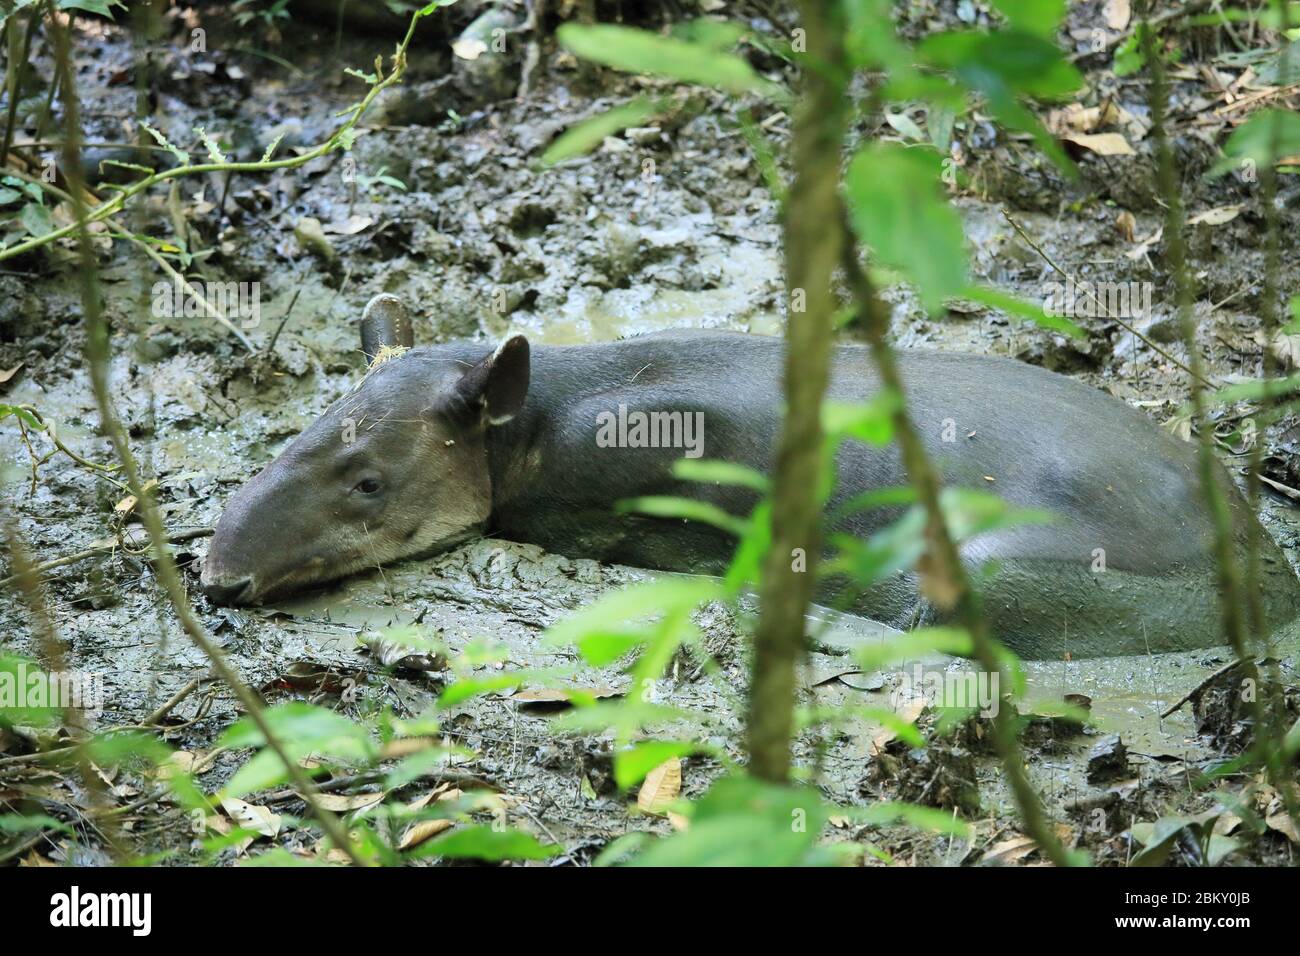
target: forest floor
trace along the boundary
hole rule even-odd
[[[363,365],[354,323],[376,292],[399,293],[415,314],[417,344],[522,331],[539,343],[599,341],[663,328],[704,327],[780,334],[783,291],[779,215],[728,98],[666,87],[678,107],[653,126],[612,137],[590,155],[543,170],[537,158],[564,128],[643,92],[646,82],[581,67],[545,33],[524,96],[517,96],[530,33],[513,34],[506,56],[455,61],[449,43],[470,16],[471,3],[421,25],[403,90],[376,103],[348,160],[338,153],[272,176],[192,179],[145,194],[125,217],[133,231],[185,245],[206,279],[260,282],[260,317],[242,326],[256,353],[211,320],[155,316],[153,285],[166,277],[137,248],[120,241],[101,251],[103,299],[113,333],[113,396],[173,534],[212,528],[228,496],[359,378]],[[902,286],[888,290],[897,346],[1003,354],[1064,372],[1108,391],[1184,435],[1187,382],[1176,337],[1142,78],[1116,79],[1108,55],[1089,53],[1101,4],[1073,4],[1069,20],[1086,86],[1077,105],[1042,115],[1060,136],[1119,133],[1134,155],[1104,155],[1079,147],[1080,181],[1067,183],[1025,142],[1007,138],[977,114],[954,127],[964,184],[954,189],[978,280],[1036,302],[1057,276],[1003,214],[1068,273],[1097,281],[1153,283],[1152,313],[1131,320],[1160,352],[1110,318],[1080,318],[1089,338],[1071,341],[982,306],[957,302],[937,320]],[[1231,660],[1225,649],[1173,655],[1028,663],[1027,770],[1066,840],[1102,863],[1123,864],[1142,852],[1154,821],[1186,818],[1151,855],[1177,863],[1271,864],[1293,861],[1297,838],[1257,775],[1201,776],[1230,757],[1245,719],[1221,684],[1165,713]],[[452,651],[486,640],[508,649],[507,669],[574,663],[571,652],[541,644],[541,631],[568,611],[648,572],[573,560],[495,538],[358,577],[297,599],[238,611],[209,604],[196,586],[206,538],[176,545],[197,612],[247,681],[272,701],[312,698],[353,714],[422,714],[437,698],[444,676],[385,668],[362,650],[357,635],[406,622],[435,630]],[[147,95],[159,130],[194,153],[200,125],[251,159],[282,132],[284,150],[321,142],[362,88],[341,67],[368,67],[393,39],[294,20],[275,35],[207,10],[168,15],[144,76],[139,45],[123,27],[82,20],[76,27],[77,79],[91,142],[134,141],[137,94]],[[1225,136],[1260,104],[1286,101],[1264,78],[1267,61],[1238,51],[1241,28],[1182,31],[1171,126],[1182,167],[1203,359],[1221,383],[1258,377],[1266,346],[1285,367],[1300,351],[1257,335],[1265,245],[1257,182],[1204,176]],[[98,727],[138,723],[196,677],[202,681],[161,723],[164,738],[199,764],[203,787],[214,791],[248,756],[213,747],[240,711],[181,630],[146,560],[119,546],[47,572],[46,595],[72,667],[105,674],[106,703]],[[632,830],[670,831],[611,779],[611,736],[556,729],[557,689],[520,683],[444,711],[441,732],[468,752],[454,767],[462,782],[509,794],[511,822],[565,848],[552,862],[587,864],[613,838]],[[897,797],[961,813],[974,827],[966,839],[838,820],[833,840],[869,844],[897,864],[1037,863],[1040,856],[1019,828],[999,767],[974,723],[911,754],[877,723],[857,719],[799,737],[797,759],[831,800],[845,804]],[[72,249],[52,246],[0,268],[0,401],[36,405],[81,456],[108,463],[82,355],[83,329]],[[98,797],[71,770],[22,759],[35,746],[58,745],[67,729],[0,733],[0,805],[37,807],[71,825],[72,833],[0,838],[0,861],[96,863],[110,858],[96,820],[105,793],[134,851],[175,863],[197,859],[190,819],[129,765],[99,767]],[[0,468],[9,507],[37,560],[57,559],[140,530],[119,489],[59,454],[33,472],[16,427],[0,425]],[[703,714],[709,743],[741,758],[746,621],[712,606],[700,618],[720,676],[679,659],[661,684],[665,701]],[[839,649],[889,636],[871,623],[819,613],[800,695],[805,705],[889,707],[900,672],[861,674]],[[1290,419],[1261,432],[1271,484],[1260,500],[1262,519],[1294,563],[1300,563],[1296,421]],[[0,604],[0,641],[19,653],[40,656],[26,607],[7,596]],[[1289,240],[1300,227],[1300,185],[1282,177],[1283,289],[1300,287]],[[227,863],[277,844],[307,858],[316,852],[313,832],[288,822],[273,836],[220,856]],[[982,4],[913,4],[914,32],[984,16]],[[1240,479],[1248,461],[1231,408],[1214,420],[1225,466]],[[857,132],[908,140],[931,133],[920,111]],[[682,795],[698,795],[720,771],[714,759],[685,760]],[[790,119],[766,103],[743,103],[777,144],[788,140]],[[616,667],[584,673],[575,685],[621,694],[630,678]],[[290,791],[247,797],[288,820],[304,808]],[[1085,728],[1049,715],[1066,694],[1091,707]],[[788,29],[780,15],[730,3],[760,33]],[[780,59],[753,52],[760,70],[789,81]],[[16,141],[32,157],[46,150],[28,129]],[[48,83],[50,53],[38,46],[33,62]],[[189,48],[195,25],[207,29],[206,51]],[[417,798],[437,781],[424,779],[403,795]],[[349,678],[364,688],[360,696],[340,696]],[[1254,833],[1246,806],[1269,822]],[[1105,30],[1112,49],[1126,28]]]

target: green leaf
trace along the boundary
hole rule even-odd
[[[748,527],[748,522],[729,513],[718,506],[695,499],[677,496],[645,496],[619,501],[616,505],[616,511],[620,513],[632,512],[663,519],[679,519],[707,524],[739,537],[744,535]]]
[[[575,54],[591,61],[629,72],[665,76],[682,82],[715,87],[731,93],[755,93],[778,99],[785,97],[783,88],[760,77],[744,59],[697,44],[632,28],[608,24],[584,25],[569,23],[558,28],[557,35],[561,45]]]
[[[964,629],[949,627],[926,627],[913,630],[898,638],[864,646],[855,651],[855,659],[864,671],[871,672],[901,661],[907,661],[938,653],[954,656],[969,656],[972,649],[969,635]]]
[[[1116,49],[1113,59],[1112,70],[1116,77],[1125,77],[1139,72],[1145,64],[1145,56],[1141,48],[1139,37],[1135,35],[1129,38]]]
[[[0,403],[0,421],[11,416],[18,418],[29,428],[40,431],[44,428],[40,421],[28,410],[18,406]]]
[[[823,403],[821,414],[823,430],[830,439],[852,438],[880,447],[887,445],[893,438],[893,416],[900,406],[899,396],[891,390],[883,390],[865,402],[851,403],[828,401]]]
[[[917,497],[915,490],[908,486],[895,486],[868,490],[852,497],[837,506],[830,516],[828,524],[832,524],[842,518],[855,513],[883,508],[908,506],[916,503]]]
[[[344,716],[326,708],[295,701],[264,710],[263,716],[271,730],[281,741],[310,743],[365,733],[364,729]],[[265,737],[250,717],[245,716],[227,729],[220,739],[220,746],[231,749],[266,746]]]
[[[155,141],[174,156],[180,165],[184,166],[189,165],[190,158],[188,153],[171,144],[162,133],[141,118],[139,125],[148,132]]]
[[[541,860],[560,853],[560,847],[543,845],[533,836],[517,829],[496,830],[490,824],[458,828],[422,844],[406,856],[409,859],[436,857],[479,859],[494,862],[516,859]]]
[[[1233,132],[1223,147],[1224,156],[1210,171],[1209,176],[1218,176],[1246,162],[1252,162],[1257,166],[1269,165],[1282,158],[1300,154],[1300,113],[1291,110],[1265,109],[1254,113],[1248,121]]]
[[[39,237],[52,232],[55,228],[48,209],[40,203],[30,203],[23,207],[19,218],[23,226],[31,237]]]
[[[58,7],[62,10],[76,10],[92,14],[99,15],[111,20],[113,19],[112,7],[126,9],[125,4],[120,0],[59,0]]]
[[[1011,26],[1033,34],[1050,38],[1056,33],[1066,10],[1066,0],[993,0],[993,4],[1006,18]]]
[[[853,225],[860,240],[871,248],[884,264],[897,268],[915,285],[918,295],[930,311],[937,311],[945,298],[959,294],[967,285],[963,230],[957,213],[938,191],[942,159],[929,147],[908,148],[898,144],[876,142],[861,148],[849,165],[846,181]]]
[[[826,824],[827,807],[812,788],[777,786],[742,776],[727,776],[717,781],[692,809],[691,824],[687,830],[652,844],[631,862],[636,866],[792,866],[808,862],[817,838]]]
[[[971,89],[988,95],[996,80],[1006,92],[1054,101],[1070,95],[1083,86],[1083,76],[1064,57],[1061,50],[1051,41],[1027,32],[1009,30],[992,33],[973,31],[948,32],[932,35],[919,44],[916,51],[922,60],[935,67],[952,70]]]
[[[350,765],[369,763],[377,754],[378,748],[364,727],[328,709],[300,702],[291,702],[264,710],[264,717],[272,732],[283,746],[290,760],[299,760],[311,755]],[[288,779],[288,772],[278,754],[266,746],[265,737],[249,717],[244,717],[229,728],[221,738],[221,745],[230,748],[262,748],[238,770],[223,790],[224,795],[236,797],[282,783]]]
[[[43,814],[0,814],[0,833],[19,834],[50,829],[71,834],[75,832],[68,825],[50,816]]]
[[[1257,71],[1257,81],[1260,85],[1285,86],[1300,82],[1300,41],[1293,41],[1268,62],[1262,65]]]
[[[440,766],[445,766],[453,756],[473,757],[473,753],[466,748],[451,746],[435,746],[408,755],[403,758],[387,772],[384,782],[385,789],[397,789],[418,779]]]
[[[732,21],[723,21],[700,18],[673,25],[670,30],[673,37],[711,50],[724,51],[733,48],[746,31],[745,25]]]
[[[615,751],[615,780],[618,786],[625,789],[640,783],[649,772],[670,759],[683,757],[698,752],[702,746],[696,743],[677,741],[651,741],[635,744],[631,748]]]
[[[551,676],[551,672],[545,669],[519,669],[499,672],[480,677],[468,677],[462,678],[449,685],[438,698],[437,705],[440,709],[445,709],[470,698],[479,695],[513,688],[528,681]]]
[[[768,490],[769,482],[766,476],[747,466],[732,462],[707,459],[682,459],[675,460],[672,471],[674,477],[684,480],[697,482],[747,487],[764,495]]]
[[[216,143],[207,133],[203,127],[195,127],[194,131],[206,149],[212,162],[218,164],[223,164],[228,162],[227,158]]]
[[[1063,316],[1048,315],[1041,303],[1031,303],[1019,298],[985,286],[973,285],[967,287],[962,294],[963,298],[969,299],[999,310],[1010,316],[1030,321],[1044,328],[1075,338],[1087,339],[1087,332]]]
[[[1300,389],[1300,372],[1286,377],[1252,380],[1233,384],[1225,387],[1208,396],[1207,401],[1214,404],[1281,398]]]
[[[268,145],[260,160],[261,163],[269,162],[277,149],[285,134],[281,133],[274,138]]]
[[[645,632],[645,618],[658,619],[680,609],[692,609],[721,595],[719,582],[703,578],[667,578],[630,586],[603,596],[599,600],[551,626],[544,635],[544,642],[553,646],[573,645],[589,634],[624,634]]]
[[[971,834],[970,824],[956,817],[949,811],[944,811],[936,808],[900,802],[882,802],[868,806],[852,806],[839,808],[834,812],[848,817],[858,823],[879,826],[888,826],[901,823],[943,834],[948,834],[960,838],[968,838]]]
[[[1053,514],[1044,510],[1013,506],[995,494],[982,489],[951,487],[942,489],[940,500],[946,523],[954,540],[960,543],[987,532],[1030,524],[1049,524],[1057,520]]]
[[[0,725],[21,725],[44,726],[56,723],[62,718],[61,708],[53,706],[19,706],[19,702],[25,702],[31,700],[27,692],[33,681],[39,681],[44,686],[48,686],[48,677],[37,662],[23,658],[0,654]],[[0,406],[2,410],[12,406]]]
[[[863,588],[871,587],[915,566],[925,548],[924,530],[926,521],[924,509],[914,506],[900,518],[865,539],[842,534],[833,535],[831,540],[837,549],[835,556],[824,564],[823,572],[828,575],[846,575]]]
[[[1068,175],[1078,175],[1075,167],[1055,139],[1016,97],[1023,95],[1052,101],[1066,98],[1082,85],[1082,76],[1062,55],[1061,51],[1048,40],[1026,32],[1005,31],[991,34],[976,32],[951,32],[930,36],[917,47],[918,54],[932,66],[951,71],[964,86],[984,96],[992,113],[1005,126],[1030,133],[1039,147]]]
[[[633,831],[620,836],[606,845],[592,862],[592,867],[608,867],[618,865],[629,861],[650,839],[650,834],[640,831]]]

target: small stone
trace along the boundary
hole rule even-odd
[[[1119,735],[1110,735],[1101,739],[1092,749],[1088,757],[1087,770],[1087,779],[1089,783],[1095,784],[1109,781],[1127,776],[1128,772],[1127,750]]]

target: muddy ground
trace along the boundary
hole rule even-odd
[[[778,211],[726,98],[666,86],[678,107],[651,127],[611,138],[592,155],[540,170],[539,154],[567,126],[641,92],[646,82],[580,67],[548,34],[514,33],[504,63],[455,63],[448,44],[473,13],[469,4],[421,27],[404,90],[377,103],[348,162],[337,154],[271,176],[197,179],[152,192],[123,217],[137,232],[174,241],[179,223],[203,278],[260,283],[261,319],[244,327],[253,355],[213,321],[153,315],[152,285],[164,277],[138,250],[120,241],[101,254],[104,305],[113,330],[113,396],[174,534],[213,527],[226,497],[357,379],[363,369],[354,323],[376,292],[399,293],[415,311],[417,344],[522,331],[538,342],[591,342],[665,328],[703,326],[778,335],[783,325]],[[274,701],[313,697],[354,715],[426,711],[446,678],[383,667],[359,647],[359,634],[416,621],[457,651],[485,641],[506,647],[504,669],[576,665],[573,653],[540,642],[547,624],[645,572],[549,555],[532,546],[490,539],[262,609],[214,608],[196,589],[204,537],[176,545],[198,613],[248,682]],[[1142,850],[1140,825],[1175,815],[1194,816],[1236,845],[1217,844],[1227,864],[1291,862],[1293,849],[1268,788],[1250,774],[1201,785],[1197,777],[1229,756],[1243,716],[1206,696],[1161,715],[1231,659],[1216,652],[1029,664],[1028,713],[1074,694],[1090,699],[1089,727],[1040,716],[1025,731],[1030,773],[1067,840],[1105,863],[1126,863]],[[279,132],[288,149],[319,143],[362,87],[340,67],[367,65],[393,41],[298,19],[276,32],[193,11],[164,19],[148,72],[128,31],[96,21],[77,25],[77,68],[91,142],[133,140],[136,95],[145,90],[158,129],[196,153],[195,125],[223,135],[234,153],[255,158]],[[1136,156],[1079,155],[1081,180],[1068,184],[1028,147],[975,116],[956,127],[963,181],[954,190],[981,282],[1039,301],[1052,270],[1003,218],[1008,211],[1050,258],[1078,277],[1154,283],[1153,314],[1135,320],[1141,332],[1178,359],[1159,205],[1152,183],[1143,84],[1117,79],[1075,39],[1089,83],[1082,105],[1116,104]],[[107,702],[98,727],[138,723],[196,677],[206,681],[167,716],[166,740],[208,764],[199,781],[214,791],[248,756],[212,748],[239,711],[183,634],[145,559],[119,547],[48,571],[45,595],[74,667],[105,674]],[[454,772],[511,796],[510,822],[564,848],[552,862],[587,863],[613,838],[632,830],[669,831],[612,782],[610,736],[555,730],[556,713],[526,682],[460,703],[443,715],[443,734],[468,750]],[[877,847],[897,864],[1036,863],[977,723],[912,755],[873,722],[859,719],[799,739],[798,757],[829,798],[845,804],[896,797],[960,812],[975,825],[970,839],[839,822],[829,839]],[[1263,230],[1257,183],[1202,177],[1227,131],[1250,111],[1219,90],[1242,72],[1221,62],[1224,38],[1202,30],[1177,73],[1174,125],[1189,212],[1240,206],[1191,229],[1203,357],[1221,382],[1259,375]],[[977,305],[956,302],[941,321],[927,316],[906,287],[889,289],[897,345],[1005,354],[1081,377],[1178,430],[1188,381],[1177,365],[1110,319],[1081,318],[1091,337],[1082,346]],[[109,462],[83,365],[81,312],[69,250],[54,247],[0,269],[0,370],[17,369],[0,386],[0,401],[36,405],[81,456]],[[109,799],[134,851],[176,863],[199,859],[187,817],[128,766],[101,768],[107,796],[92,797],[73,772],[15,758],[59,740],[47,732],[0,737],[0,800],[38,805],[76,831],[0,842],[4,862],[95,862],[107,859],[94,800]],[[138,529],[114,485],[57,455],[31,476],[27,450],[9,421],[0,430],[5,499],[37,560],[57,559]],[[746,620],[706,607],[700,620],[720,669],[713,678],[692,659],[677,660],[660,685],[664,700],[702,715],[688,732],[740,759]],[[900,673],[857,674],[844,650],[891,636],[868,622],[818,613],[803,692],[805,704],[889,706]],[[1295,424],[1289,420],[1262,433],[1273,488],[1259,502],[1265,522],[1294,563],[1300,560],[1300,516],[1293,503]],[[26,608],[11,591],[0,602],[0,635],[12,650],[39,657]],[[1283,288],[1296,289],[1297,186],[1283,179]],[[316,836],[287,822],[277,836],[219,856],[232,863],[276,844],[310,857]],[[1226,465],[1240,478],[1246,459],[1230,414],[1217,423]],[[958,22],[957,5],[914,5],[913,32]],[[761,33],[789,28],[788,13],[729,3]],[[720,770],[715,760],[686,761],[682,794],[698,795]],[[744,104],[778,145],[788,140],[789,118],[758,102]],[[629,677],[615,668],[569,677],[573,685],[626,691]],[[290,793],[247,797],[291,816],[304,808]],[[860,122],[861,136],[908,136],[906,123]],[[1176,841],[1169,862],[1203,863],[1194,841]],[[1071,29],[1085,32],[1098,14],[1086,3],[1071,11]],[[1239,801],[1276,824],[1248,834]],[[793,79],[779,60],[755,53],[755,64],[775,78]],[[530,42],[539,54],[524,96],[517,96]],[[208,29],[207,51],[187,49],[193,26]],[[339,697],[339,677],[361,680],[360,696]],[[48,79],[49,53],[37,46],[35,63]],[[416,798],[434,785],[426,778],[403,795]],[[1294,684],[1289,650],[1282,675]]]

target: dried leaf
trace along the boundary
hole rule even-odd
[[[1126,29],[1131,19],[1131,7],[1130,0],[1105,0],[1103,7],[1103,15],[1106,23],[1109,28],[1116,31]]]
[[[1015,863],[1037,850],[1037,844],[1030,836],[1018,835],[1010,839],[999,842],[984,853],[980,860],[980,864],[991,865],[1007,865]]]
[[[333,221],[323,226],[323,232],[347,236],[355,235],[372,225],[374,221],[371,217],[358,214],[354,214],[345,220]]]
[[[336,813],[345,813],[369,808],[381,802],[387,794],[387,790],[369,793],[353,794],[318,794],[315,799],[322,808]]]
[[[273,837],[278,834],[281,824],[281,817],[265,806],[252,805],[236,798],[228,797],[221,800],[222,808],[236,825],[242,828],[251,830],[268,837]]]
[[[649,772],[643,782],[637,797],[638,807],[645,813],[658,816],[665,815],[667,806],[676,800],[681,790],[681,759],[674,756]]]
[[[1226,205],[1205,210],[1190,217],[1187,221],[1188,225],[1206,224],[1212,226],[1221,225],[1231,221],[1237,217],[1242,209],[1242,205]]]
[[[1115,222],[1116,229],[1127,242],[1132,243],[1136,241],[1136,233],[1137,223],[1133,214],[1127,210],[1123,210],[1118,215]]]
[[[115,504],[114,509],[117,514],[124,516],[130,515],[135,509],[138,504],[138,498],[133,494],[125,497]],[[151,490],[157,487],[158,483],[157,479],[151,478],[144,483],[144,490]]]
[[[471,61],[475,60],[489,49],[487,45],[483,40],[472,37],[462,37],[452,42],[453,53],[459,58]]]
[[[415,822],[403,834],[399,842],[399,850],[405,850],[417,845],[449,829],[454,825],[454,820],[442,818]]]
[[[1297,831],[1295,823],[1286,811],[1281,811],[1268,816],[1265,820],[1266,825],[1271,829],[1284,835],[1293,843],[1300,844],[1300,835]]]
[[[620,692],[607,686],[599,686],[590,688],[544,688],[522,689],[511,695],[510,699],[525,705],[566,705],[572,703],[576,696],[589,696],[596,699],[605,699],[621,696]]]
[[[1135,151],[1124,136],[1118,133],[1080,134],[1082,133],[1064,135],[1062,139],[1102,156],[1135,155]]]

